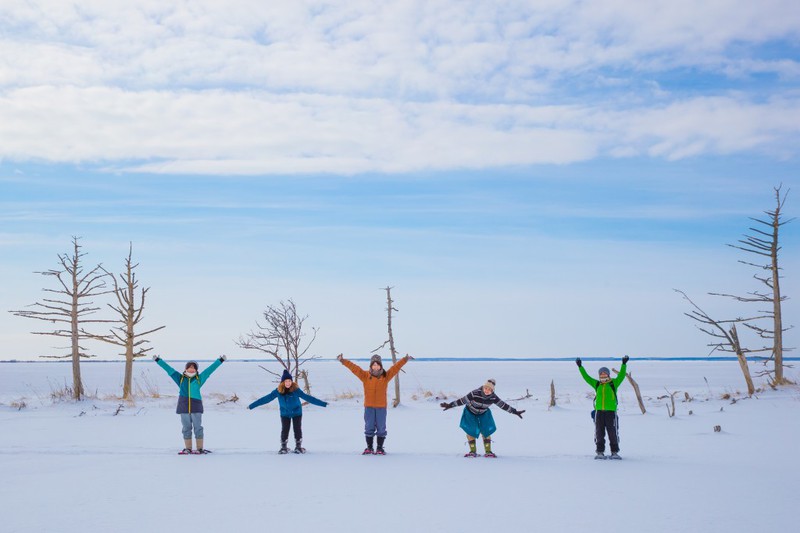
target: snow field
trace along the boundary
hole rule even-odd
[[[255,363],[228,361],[204,385],[206,446],[215,452],[206,456],[177,456],[182,444],[173,383],[153,362],[136,362],[135,378],[158,388],[162,398],[139,398],[114,417],[119,401],[108,396],[121,390],[122,364],[83,364],[86,387],[100,398],[52,404],[48,394],[71,376],[68,363],[21,363],[0,365],[0,502],[4,502],[0,528],[2,532],[76,531],[261,531],[290,526],[310,531],[462,531],[488,528],[498,531],[584,531],[588,530],[713,532],[755,530],[791,531],[797,524],[794,496],[800,488],[800,464],[794,456],[799,435],[800,390],[793,388],[759,393],[758,399],[722,400],[724,394],[737,394],[742,381],[735,362],[631,362],[629,367],[647,400],[648,414],[641,416],[630,384],[619,388],[622,462],[593,461],[593,426],[589,415],[593,391],[582,381],[573,362],[410,362],[401,376],[405,405],[388,411],[387,457],[364,457],[360,382],[337,362],[311,362],[312,394],[331,403],[327,408],[305,406],[303,425],[306,455],[277,456],[280,426],[276,402],[250,412],[244,406],[275,388],[270,376]],[[493,448],[499,459],[465,459],[466,441],[458,426],[461,408],[442,412],[434,395],[444,392],[450,401],[481,385],[489,376],[497,379],[497,395],[525,412],[523,420],[495,408],[496,431]],[[694,401],[682,403],[683,393],[676,395],[677,417],[668,418],[664,388],[689,392]],[[550,380],[554,378],[559,405],[548,410]],[[602,365],[618,368],[618,363],[585,362],[591,375]],[[216,404],[236,392],[239,403]],[[529,389],[534,397],[513,403]],[[10,406],[22,400],[28,405],[20,411]]]

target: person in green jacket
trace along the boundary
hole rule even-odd
[[[616,378],[611,379],[609,368],[601,367],[598,372],[599,380],[591,377],[583,367],[580,357],[575,361],[583,378],[596,392],[593,415],[595,423],[595,434],[596,454],[595,459],[606,459],[605,452],[605,436],[607,432],[611,452],[610,459],[622,459],[619,455],[618,419],[617,412],[617,391],[625,377],[627,369],[626,365],[629,359],[627,355],[622,358],[621,370]]]
[[[208,377],[226,360],[226,356],[222,355],[217,359],[206,369],[202,372],[198,372],[199,368],[196,361],[188,361],[182,373],[171,367],[158,356],[154,354],[153,358],[159,366],[165,370],[179,388],[179,393],[176,411],[181,417],[184,449],[179,453],[183,455],[195,453],[199,454],[210,453],[203,446],[204,433],[202,423],[203,404],[200,389],[206,382]],[[192,451],[192,431],[194,431],[197,447],[196,451]]]

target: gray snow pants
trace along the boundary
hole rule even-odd
[[[202,413],[180,413],[183,437],[185,439],[191,439],[192,435],[192,429],[194,429],[194,435],[196,439],[203,439]]]

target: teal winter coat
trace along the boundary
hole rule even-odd
[[[178,404],[175,412],[179,414],[188,413],[203,413],[203,405],[200,389],[205,384],[207,379],[223,362],[221,358],[216,360],[207,368],[193,377],[189,378],[183,373],[176,370],[159,358],[156,361],[158,365],[166,371],[179,388]]]

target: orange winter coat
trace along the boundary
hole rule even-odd
[[[363,369],[354,363],[346,359],[342,359],[342,363],[357,377],[362,381],[364,388],[364,406],[375,408],[387,408],[387,390],[389,381],[397,375],[402,367],[408,362],[408,355],[400,360],[381,376],[377,378],[371,375],[369,371]]]

